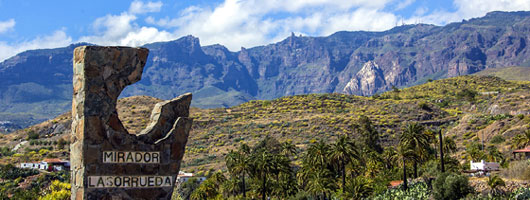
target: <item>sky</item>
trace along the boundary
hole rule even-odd
[[[243,47],[248,48],[280,41],[287,37],[292,33],[308,36],[326,36],[338,31],[384,31],[399,25],[421,23],[443,25],[482,16],[491,11],[530,11],[530,0],[209,0],[186,0],[158,1],[136,0],[132,1],[118,0],[97,0],[83,1],[61,0],[0,0],[0,62],[25,50],[63,47],[73,43],[86,42],[102,45],[139,46],[149,43],[174,40],[183,36],[192,35],[199,38],[202,45],[222,44],[232,51],[238,51]]]

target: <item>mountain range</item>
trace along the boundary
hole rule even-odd
[[[485,16],[443,26],[420,24],[398,26],[383,32],[357,31],[353,32],[341,31],[325,37],[291,36],[279,42],[233,52],[221,45],[201,46],[198,38],[191,36],[183,37],[174,41],[153,43],[144,45],[150,52],[142,80],[126,89],[121,96],[146,95],[164,99],[169,99],[186,92],[195,93],[193,106],[207,108],[232,106],[255,99],[271,99],[292,95],[314,93],[338,93],[368,96],[398,87],[405,87],[423,83],[430,79],[438,79],[475,73],[489,68],[501,68],[511,66],[530,66],[530,50],[527,44],[530,40],[530,12],[491,12]],[[63,48],[34,50],[23,52],[0,63],[0,121],[8,121],[16,126],[23,127],[53,117],[70,109],[72,70],[72,54],[75,47],[90,44],[78,43]]]

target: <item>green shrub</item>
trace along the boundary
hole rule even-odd
[[[39,134],[32,131],[28,132],[27,140],[31,140],[40,138],[39,137]]]
[[[495,135],[495,137],[494,135],[490,141],[490,143],[495,144],[499,144],[504,142],[505,140],[505,138],[501,135]]]
[[[421,101],[418,105],[418,107],[423,110],[429,111],[431,110],[428,104],[427,103],[422,101],[422,103]]]
[[[473,191],[473,189],[470,185],[467,177],[459,174],[447,172],[439,175],[434,182],[433,187],[433,194],[435,199],[454,200],[462,198]]]
[[[509,199],[520,200],[525,200],[530,199],[530,188],[519,188],[511,194]]]
[[[403,189],[397,188],[389,189],[382,193],[377,195],[372,198],[374,200],[401,200],[405,199],[409,200],[416,199],[429,199],[430,194],[430,190],[426,183],[422,182],[414,182],[409,184],[409,189],[406,191],[401,190]]]

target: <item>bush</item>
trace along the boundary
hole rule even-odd
[[[470,90],[466,88],[458,92],[456,95],[458,99],[463,99],[471,102],[475,100],[475,96],[477,95],[477,92],[472,90]]]
[[[439,175],[434,182],[433,186],[433,190],[434,198],[437,199],[450,200],[454,200],[462,198],[473,191],[473,189],[470,185],[467,177],[459,174],[447,172]]]
[[[530,188],[520,188],[518,189],[512,193],[510,199],[521,200],[523,200],[530,199]]]
[[[19,177],[23,177],[24,178],[28,176],[32,176],[33,175],[38,174],[38,171],[33,169],[26,169],[18,168],[10,164],[6,165],[0,165],[0,178],[5,179],[15,179]]]
[[[39,138],[39,134],[32,131],[28,132],[27,140],[32,140],[37,139]]]
[[[410,183],[409,188],[406,192],[401,189],[397,188],[389,189],[382,193],[377,195],[372,198],[374,200],[392,200],[413,199],[429,199],[430,193],[430,192],[429,188],[427,184],[423,182],[414,182]]]
[[[418,105],[419,108],[423,110],[430,111],[431,111],[431,109],[427,103],[425,102],[420,102]]]
[[[528,161],[512,161],[507,169],[502,169],[501,174],[504,178],[515,179],[530,180],[530,162]]]
[[[65,183],[61,182],[58,180],[54,180],[49,187],[46,192],[46,196],[39,197],[39,200],[65,200],[70,199],[71,190],[71,186],[69,183]]]
[[[504,142],[505,140],[505,138],[501,135],[495,135],[495,137],[494,135],[490,141],[490,143],[495,144],[499,144]]]

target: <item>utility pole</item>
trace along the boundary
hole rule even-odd
[[[439,133],[440,149],[440,153],[441,169],[442,173],[444,173],[445,172],[444,163],[443,145],[442,131],[440,128]]]

